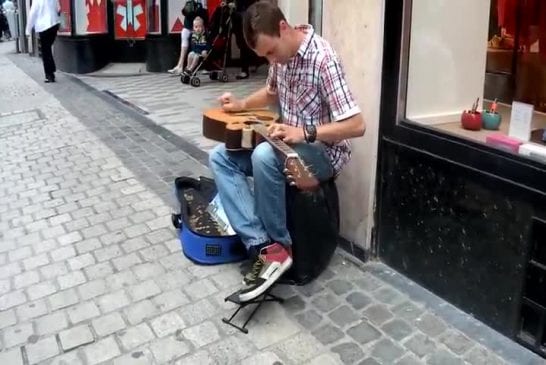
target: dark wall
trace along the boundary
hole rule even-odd
[[[445,299],[503,333],[512,336],[517,332],[520,301],[530,246],[531,221],[533,216],[545,216],[544,205],[539,206],[540,197],[518,186],[481,172],[437,158],[425,153],[387,142],[383,148],[382,197],[379,254],[382,260]]]

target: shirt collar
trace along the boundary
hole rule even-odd
[[[303,57],[307,51],[310,45],[311,40],[314,33],[314,29],[313,29],[312,25],[306,24],[304,25],[299,25],[294,28],[299,31],[303,31],[305,33],[305,37],[303,41],[298,49],[297,54],[301,57]]]

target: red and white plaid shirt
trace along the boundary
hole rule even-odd
[[[360,113],[360,111],[348,87],[342,66],[335,52],[326,40],[314,33],[312,26],[304,25],[295,28],[307,34],[297,53],[287,64],[270,64],[269,73],[266,83],[269,93],[277,95],[280,103],[280,112],[283,123],[302,128],[304,123],[309,124],[319,125],[331,122],[338,122]],[[351,148],[349,140],[343,140],[336,143],[326,145],[326,149],[331,161],[335,174],[338,174],[351,157]]]

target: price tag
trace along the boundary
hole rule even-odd
[[[534,109],[534,105],[518,102],[513,102],[512,105],[509,133],[509,136],[524,141],[529,141],[531,133],[531,126]]]

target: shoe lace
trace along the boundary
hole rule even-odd
[[[256,277],[258,277],[262,269],[265,262],[265,261],[260,255],[253,264],[252,268],[249,275],[249,278],[252,280],[256,279]]]

